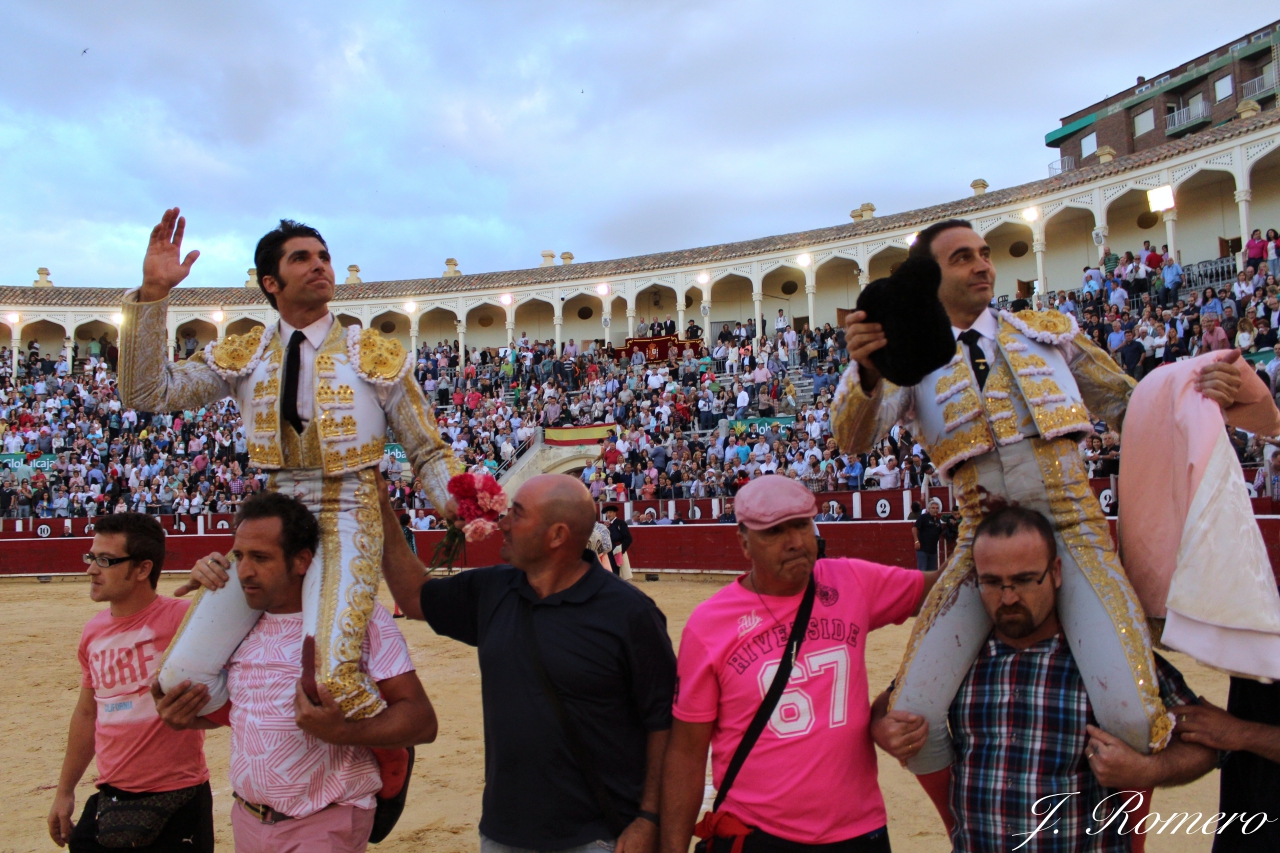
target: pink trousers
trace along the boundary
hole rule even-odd
[[[375,815],[374,809],[363,809],[348,805],[331,806],[304,818],[287,820],[272,824],[264,824],[237,801],[231,811],[236,853],[362,853],[366,850]]]

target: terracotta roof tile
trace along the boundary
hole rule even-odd
[[[601,261],[432,278],[369,282],[337,286],[337,300],[380,299],[491,290],[586,280],[601,280],[691,266],[712,266],[755,255],[789,250],[809,249],[819,245],[929,224],[948,217],[965,216],[1115,176],[1280,123],[1280,110],[1272,109],[1249,119],[1236,120],[1146,150],[1044,179],[924,208],[828,227],[731,243]],[[118,305],[124,288],[0,287],[0,306],[102,307]],[[259,290],[242,287],[217,288],[177,288],[172,298],[176,306],[193,306],[266,304]]]

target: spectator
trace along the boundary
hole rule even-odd
[[[165,726],[151,701],[150,686],[162,657],[187,611],[189,603],[155,593],[165,557],[165,533],[153,518],[127,513],[100,519],[86,559],[90,599],[110,605],[87,622],[79,646],[81,677],[79,699],[73,712],[63,764],[48,822],[50,835],[58,846],[70,845],[72,850],[95,851],[125,847],[155,851],[172,850],[214,851],[214,831],[209,773],[203,751],[204,734],[199,731],[175,732]],[[76,787],[91,761],[96,759],[96,792],[89,797],[79,820],[73,824]],[[151,830],[127,814],[133,808],[164,818]],[[125,835],[112,835],[98,820],[108,812],[126,826]]]
[[[524,482],[502,520],[504,564],[424,581],[424,566],[397,542],[385,549],[382,569],[397,603],[410,618],[426,620],[437,632],[477,647],[482,664],[481,692],[485,721],[486,778],[480,827],[482,853],[510,853],[514,850],[560,850],[598,844],[606,849],[652,850],[657,837],[660,770],[670,728],[675,662],[663,615],[651,600],[601,567],[586,545],[594,527],[595,509],[583,485],[564,475],[538,475]],[[383,504],[384,527],[394,529],[391,507]]]
[[[917,570],[929,572],[937,571],[938,566],[938,545],[942,532],[942,525],[934,511],[934,501],[926,501],[921,508],[920,514],[915,520],[913,528]]]

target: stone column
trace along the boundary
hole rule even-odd
[[[12,338],[10,347],[11,351],[11,378],[16,385],[18,374],[18,355],[21,348],[21,330],[19,324],[14,324],[11,330]]]
[[[1042,292],[1049,293],[1049,285],[1045,277],[1044,264],[1044,256],[1046,245],[1043,235],[1039,235],[1039,238],[1033,241],[1033,250],[1035,253],[1037,272],[1037,279],[1040,284]]]
[[[762,332],[764,321],[762,314],[762,291],[757,290],[753,290],[752,297],[757,336]]]
[[[704,344],[709,352],[712,350],[713,334],[710,317],[711,302],[709,298],[705,298],[701,304],[706,310],[701,312],[704,316],[702,317],[703,335]]]
[[[816,276],[810,276],[806,275],[806,283],[805,287],[807,299],[810,329],[815,329],[819,328],[816,316]],[[772,332],[772,327],[767,331]]]
[[[554,315],[555,339],[555,354],[558,359],[561,355],[562,339],[562,333],[563,317],[558,309]]]
[[[626,312],[628,328],[627,338],[635,338],[635,325],[636,311],[633,307],[629,306]]]
[[[515,323],[513,318],[509,318],[506,323],[507,337],[507,342],[509,347],[514,346],[515,339],[514,335],[515,329]]]
[[[1162,212],[1166,228],[1166,241],[1168,245],[1170,255],[1177,263],[1176,232],[1176,227],[1177,213],[1176,208],[1170,208]]]
[[[1251,189],[1247,187],[1235,191],[1235,198],[1239,207],[1241,234],[1241,251],[1238,257],[1238,270],[1243,271],[1247,255],[1245,247],[1250,237],[1250,229],[1249,206],[1252,198]]]
[[[1107,239],[1109,235],[1109,227],[1105,224],[1097,225],[1094,230],[1103,235],[1103,244],[1097,247],[1099,260],[1100,260],[1104,257]]]
[[[603,337],[605,346],[612,344],[612,322],[611,311],[607,310],[602,310],[602,315]]]
[[[456,333],[460,352],[459,365],[460,375],[467,362],[467,356],[465,336],[466,336],[467,325],[465,321],[458,321],[455,325]]]
[[[686,322],[685,307],[684,309],[682,300],[678,305],[677,314],[677,336],[683,338]]]

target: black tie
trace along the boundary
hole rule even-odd
[[[982,349],[979,345],[980,335],[977,331],[971,329],[961,333],[959,337],[968,349],[972,368],[980,390],[984,388],[989,371],[989,365]]]
[[[301,330],[295,330],[289,340],[284,370],[283,394],[281,400],[281,412],[284,419],[291,424],[299,435],[303,432],[303,426],[298,412],[297,405],[298,378],[300,370],[300,349],[305,336]]]

